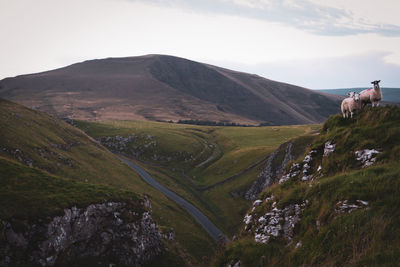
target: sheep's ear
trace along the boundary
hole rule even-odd
[[[374,84],[374,82],[371,82],[371,84]]]
[[[382,80],[378,80],[377,83],[378,83]]]

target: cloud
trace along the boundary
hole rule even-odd
[[[287,25],[319,35],[330,36],[339,36],[360,34],[367,33],[375,33],[384,36],[400,36],[400,26],[392,24],[372,23],[368,19],[355,16],[351,11],[341,8],[319,4],[311,0],[144,0],[127,0],[129,1],[149,3],[175,8],[181,8],[197,12],[213,14],[220,14],[238,16],[254,19],[280,23]]]
[[[255,73],[266,78],[314,89],[329,89],[342,88],[363,87],[367,88],[372,80],[382,80],[381,87],[400,87],[398,76],[400,72],[400,66],[388,63],[383,59],[389,54],[386,52],[371,52],[357,55],[345,56],[341,57],[298,60],[276,62],[248,65],[223,62],[213,62],[213,64],[229,67],[233,69],[246,72]]]

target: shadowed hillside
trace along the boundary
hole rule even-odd
[[[264,123],[274,125],[314,123],[322,122],[330,115],[339,111],[338,98],[299,87],[269,80],[256,75],[238,72],[171,56],[149,55],[138,57],[101,59],[87,61],[51,71],[9,78],[0,81],[0,96],[59,116],[89,120],[100,119],[179,120],[191,120],[224,121],[245,124],[253,124]]]

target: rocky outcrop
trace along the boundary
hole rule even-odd
[[[359,200],[353,201],[351,204],[351,202],[347,200],[342,200],[344,201],[340,201],[336,204],[335,211],[337,213],[351,213],[356,210],[368,207],[369,203],[367,201]]]
[[[301,213],[307,205],[308,201],[298,204],[291,204],[286,206],[281,209],[278,208],[273,196],[266,198],[265,203],[272,202],[271,209],[264,214],[260,216],[255,213],[246,215],[243,220],[245,224],[245,230],[253,234],[255,242],[260,243],[267,243],[272,238],[283,238],[290,242],[292,241],[293,233],[295,226],[300,220]],[[253,211],[260,203],[256,200],[253,204]]]
[[[119,135],[115,136],[111,136],[103,137],[97,140],[103,145],[111,150],[120,152],[125,151],[129,148],[128,145],[138,137],[135,133],[132,133],[132,134],[126,137],[120,136]]]
[[[305,157],[303,161],[303,171],[302,169],[303,175],[301,179],[303,181],[307,181],[311,179],[313,175],[312,168],[313,155],[314,155],[318,152],[315,150],[311,150]]]
[[[293,143],[287,143],[285,151],[285,155],[282,161],[277,164],[274,162],[279,154],[282,150],[284,146],[282,145],[275,151],[271,154],[263,170],[258,176],[256,181],[252,185],[248,191],[246,192],[245,197],[248,200],[255,200],[259,194],[265,189],[275,182],[278,181],[284,170],[289,161],[293,159],[292,153],[292,149]]]
[[[299,176],[302,173],[301,181],[306,182],[304,181],[308,181],[313,178],[314,173],[313,170],[313,165],[314,157],[317,152],[316,150],[311,150],[304,158],[302,162],[298,163],[294,163],[292,164],[288,173],[286,173],[280,177],[279,182],[281,184],[287,181],[292,178]],[[319,173],[323,167],[317,169]]]
[[[362,163],[362,167],[364,168],[370,166],[374,163],[376,162],[376,155],[382,152],[380,152],[374,149],[365,149],[363,150],[355,151],[356,159]]]
[[[97,139],[98,143],[104,146],[111,151],[115,153],[119,153],[129,157],[133,157],[137,159],[146,161],[167,162],[175,161],[184,162],[192,161],[196,159],[195,155],[186,151],[166,152],[165,151],[160,155],[159,144],[154,136],[147,134],[137,134],[133,133],[125,137],[120,135],[112,136],[107,136]]]
[[[150,210],[144,206],[150,206],[146,199],[143,203],[139,204],[135,202],[108,202],[90,205],[85,208],[72,207],[64,210],[64,215],[32,221],[25,220],[21,221],[14,220],[0,221],[0,266],[21,265],[30,264],[46,266],[52,266],[60,264],[75,264],[84,259],[91,258],[102,259],[116,264],[131,265],[137,266],[152,259],[161,252],[161,236],[157,227],[151,217]]]
[[[328,156],[332,153],[334,152],[336,146],[337,145],[331,142],[333,141],[327,141],[324,146],[324,148],[323,157],[327,157]]]
[[[281,184],[287,181],[291,178],[298,176],[300,174],[302,166],[300,163],[293,163],[290,168],[289,172],[285,174],[280,178],[279,183],[280,184]]]

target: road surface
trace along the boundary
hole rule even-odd
[[[143,169],[137,165],[130,161],[120,156],[118,157],[127,164],[139,174],[142,178],[144,180],[149,184],[161,192],[169,198],[174,201],[181,206],[201,225],[210,235],[213,238],[218,242],[222,238],[226,239],[225,235],[199,210],[187,201],[175,193],[166,188],[156,181]]]

